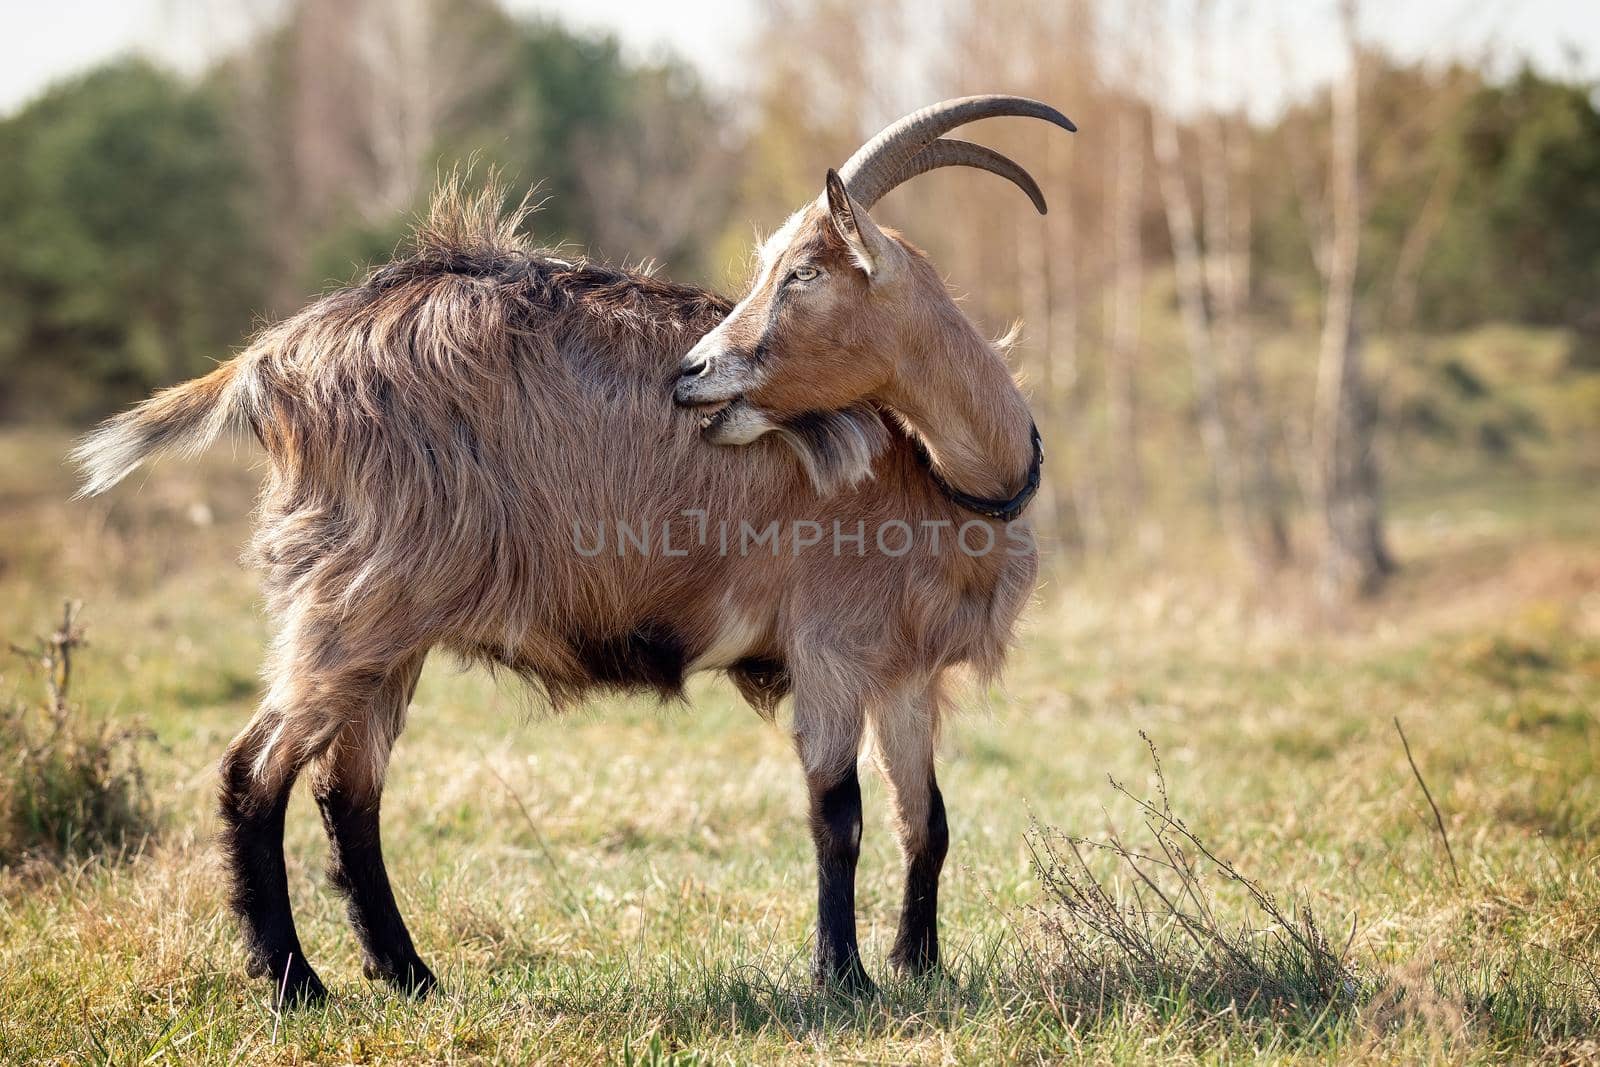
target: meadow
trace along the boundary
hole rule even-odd
[[[952,818],[941,918],[948,973],[930,982],[898,983],[883,972],[901,880],[880,783],[864,776],[868,817],[858,894],[864,951],[880,992],[859,1001],[813,991],[806,974],[814,889],[800,775],[784,732],[760,721],[723,682],[697,678],[686,707],[619,699],[551,720],[512,683],[431,661],[395,755],[385,806],[385,845],[404,914],[442,990],[417,1004],[366,983],[340,901],[325,884],[323,830],[306,795],[289,811],[289,875],[303,942],[334,994],[325,1008],[276,1014],[265,985],[247,978],[213,854],[215,762],[254,704],[267,631],[250,573],[237,564],[261,462],[250,450],[219,448],[198,464],[163,463],[103,500],[71,503],[62,432],[11,430],[0,441],[0,637],[20,644],[52,627],[65,597],[81,598],[88,645],[79,651],[71,696],[81,715],[132,730],[155,823],[111,852],[27,856],[0,870],[0,1061],[149,1063],[536,1062],[1473,1062],[1600,1061],[1600,513],[1595,476],[1514,473],[1399,495],[1392,532],[1404,569],[1381,600],[1331,617],[1309,610],[1291,582],[1267,590],[1219,581],[1204,546],[1170,529],[1161,563],[1074,571],[1063,557],[1041,587],[1004,687],[973,693],[944,740],[941,780]],[[1242,885],[1190,850],[1193,884],[1158,870],[1148,886],[1116,851],[1081,845],[1082,867],[1046,828],[1149,855],[1164,812],[1270,897],[1293,930],[1310,909],[1324,938],[1308,957]],[[41,681],[22,656],[0,665],[0,701],[36,702]],[[1122,919],[1087,914],[1062,894],[1098,885]],[[1120,920],[1146,926],[1130,941],[1112,937]]]

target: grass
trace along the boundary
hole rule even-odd
[[[94,643],[79,655],[74,697],[121,725],[139,721],[156,736],[140,758],[164,831],[133,851],[0,872],[0,1062],[1090,1062],[1597,1060],[1600,1054],[1600,551],[1593,493],[1564,482],[1502,498],[1458,485],[1436,500],[1401,500],[1394,535],[1408,568],[1384,602],[1331,626],[1308,624],[1291,603],[1226,593],[1196,569],[1137,578],[1109,571],[1045,584],[1004,690],[976,694],[946,740],[941,775],[953,832],[941,903],[949,975],[930,983],[894,983],[883,973],[901,884],[881,787],[871,775],[859,899],[864,952],[883,992],[860,1003],[813,993],[805,977],[814,892],[798,770],[784,735],[757,720],[722,682],[696,680],[689,708],[614,701],[556,722],[530,715],[522,693],[439,660],[425,673],[385,796],[385,847],[421,954],[443,979],[441,996],[413,1005],[365,982],[340,903],[324,883],[322,829],[305,795],[289,811],[289,872],[303,942],[334,994],[326,1010],[274,1015],[265,986],[247,979],[211,847],[215,762],[255,700],[254,674],[268,636],[250,576],[235,564],[255,483],[250,453],[162,466],[104,502],[70,503],[60,434],[10,432],[0,442],[0,638],[48,632],[64,596],[83,597]],[[1061,895],[1061,873],[1147,935],[1155,965],[1141,966]],[[1394,728],[1398,717],[1460,867],[1454,878],[1433,814]],[[1131,856],[1174,902],[1166,910],[1129,865]],[[1065,836],[1100,843],[1076,859],[1058,850]],[[1316,952],[1294,943],[1314,915]],[[0,693],[25,684],[13,662]],[[1141,730],[1161,753],[1159,778]]]

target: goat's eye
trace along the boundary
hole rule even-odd
[[[819,271],[813,267],[806,266],[795,268],[791,274],[791,280],[803,282],[813,280],[819,275]]]

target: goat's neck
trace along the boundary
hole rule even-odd
[[[906,340],[901,366],[886,401],[924,442],[937,473],[947,484],[968,495],[1005,500],[1021,490],[1028,477],[1033,456],[1031,416],[1004,360],[953,305],[915,324]]]

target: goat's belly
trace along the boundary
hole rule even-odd
[[[646,623],[618,636],[580,635],[571,640],[571,655],[591,687],[653,690],[665,696],[680,695],[687,665],[685,644],[681,636],[667,626]]]
[[[685,678],[692,673],[715,669],[761,677],[763,689],[772,689],[782,668],[764,647],[765,630],[755,619],[736,615],[725,618],[709,639],[687,631],[691,628],[647,620],[619,633],[579,632],[544,636],[512,650],[481,646],[470,651],[476,657],[491,660],[532,678],[559,696],[579,696],[590,690],[648,691],[669,698],[680,696]]]

